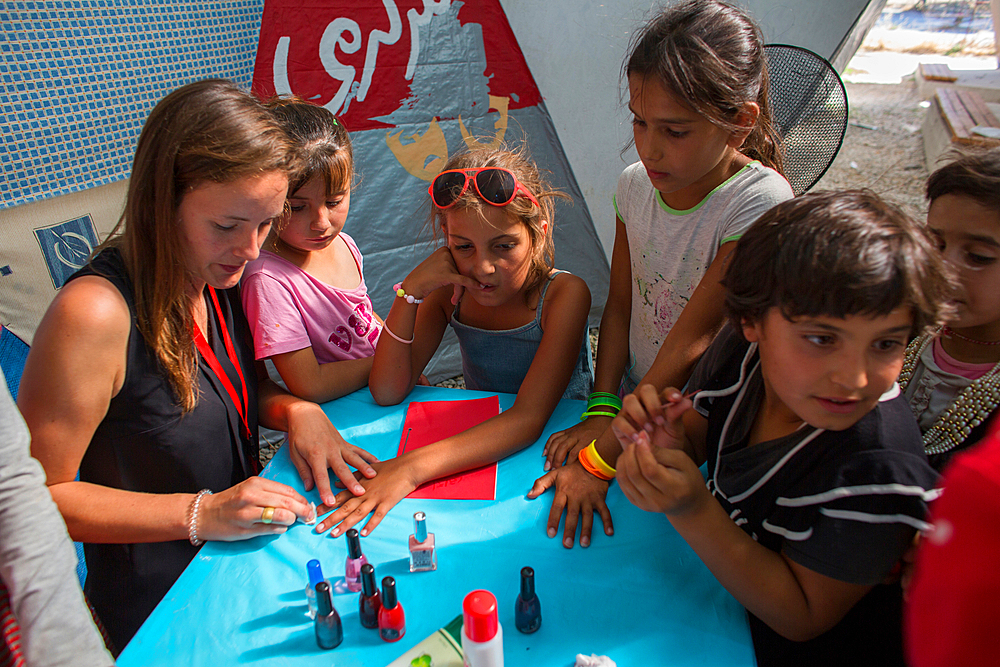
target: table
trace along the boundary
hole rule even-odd
[[[346,539],[316,534],[309,525],[296,524],[284,534],[231,543],[211,542],[205,545],[122,653],[118,662],[121,667],[168,665],[265,665],[382,667],[461,613],[461,603],[466,593],[483,587],[498,597],[507,666],[571,666],[577,653],[608,655],[620,665],[754,665],[754,655],[744,609],[719,584],[663,516],[637,510],[613,484],[607,498],[617,529],[614,537],[604,535],[597,518],[591,547],[567,549],[544,533],[552,492],[530,502],[524,496],[542,471],[542,447],[551,433],[576,423],[585,404],[565,399],[559,404],[539,441],[499,463],[496,501],[403,500],[361,544],[376,571],[377,579],[392,574],[408,619],[405,638],[389,645],[358,622],[357,595],[343,587]],[[459,400],[492,395],[481,392],[417,386],[406,402],[396,407],[377,407],[366,388],[322,407],[347,440],[385,459],[395,454],[408,401]],[[318,649],[306,610],[306,561],[318,557],[335,590],[334,603],[343,620],[345,641],[331,652]],[[538,633],[523,636],[514,628],[514,602],[518,593],[520,567],[533,566],[544,621]],[[409,573],[407,540],[415,511],[426,511],[429,531],[436,534],[438,568],[435,572]],[[305,491],[284,446],[261,475]],[[514,395],[499,394],[501,410],[513,405]],[[318,501],[315,490],[305,497]]]

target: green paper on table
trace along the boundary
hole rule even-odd
[[[464,617],[460,614],[444,627],[432,634],[390,663],[387,667],[463,667],[463,655],[460,638]]]

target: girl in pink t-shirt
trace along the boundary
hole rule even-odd
[[[242,302],[252,329],[257,359],[270,358],[291,393],[312,401],[325,402],[366,386],[382,324],[372,307],[364,279],[362,256],[352,238],[342,231],[348,213],[353,172],[353,158],[349,135],[330,111],[295,98],[275,100],[268,105],[296,143],[305,169],[290,182],[288,202],[290,213],[273,228],[258,258],[247,266],[241,285]]]

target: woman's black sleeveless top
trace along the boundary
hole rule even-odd
[[[133,288],[120,253],[114,248],[102,251],[70,279],[94,274],[111,281],[124,297],[132,315],[125,380],[94,435],[81,463],[80,480],[95,484],[144,493],[195,493],[205,488],[218,493],[257,473],[257,383],[251,334],[241,306],[237,288],[217,292],[223,316],[247,384],[249,437],[245,436],[241,418],[229,394],[199,354],[199,399],[195,410],[183,415],[170,385],[154,353],[137,327]],[[168,542],[132,544],[84,544],[88,574],[84,590],[120,652],[198,551],[187,539]],[[214,305],[206,293],[210,345],[238,394],[242,397],[241,381],[227,355]]]

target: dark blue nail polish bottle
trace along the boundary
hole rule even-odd
[[[525,634],[532,634],[540,628],[542,619],[541,614],[540,601],[535,593],[534,578],[534,570],[530,567],[522,567],[521,572],[520,592],[515,604],[515,625],[518,631]]]
[[[333,649],[340,645],[343,640],[343,630],[341,620],[335,608],[333,607],[329,584],[324,581],[316,584],[316,593],[318,612],[314,622],[317,645],[322,649]]]

